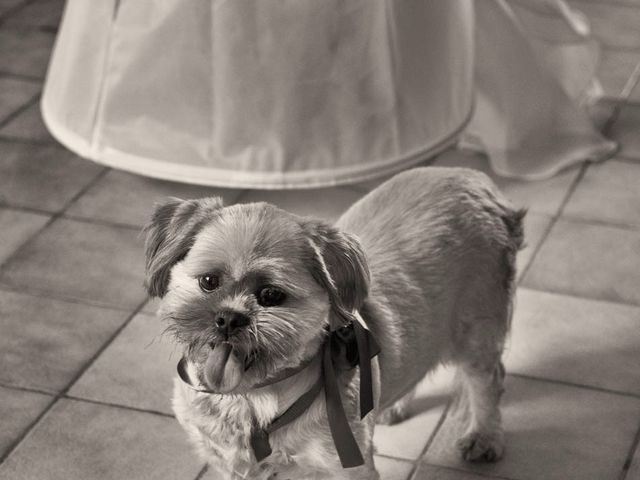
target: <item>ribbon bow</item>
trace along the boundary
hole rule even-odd
[[[270,455],[272,451],[269,442],[269,434],[294,420],[310,407],[320,390],[324,387],[328,421],[334,444],[343,468],[357,467],[364,463],[363,457],[349,424],[340,395],[337,380],[336,370],[347,370],[359,365],[360,375],[360,418],[364,418],[374,407],[371,359],[379,353],[380,348],[369,330],[365,328],[359,319],[355,316],[348,324],[339,326],[332,322],[329,335],[322,346],[322,373],[317,382],[281,415],[275,419],[264,429],[255,427],[251,437],[251,446],[258,462]]]

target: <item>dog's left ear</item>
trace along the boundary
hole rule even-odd
[[[182,200],[174,198],[163,204],[157,206],[150,221],[145,227],[146,239],[145,243],[146,259],[146,272],[145,285],[150,297],[163,297],[166,293],[170,277],[171,267],[184,258],[193,245],[196,236],[202,228],[223,205],[221,199],[216,197],[192,200]]]
[[[343,321],[348,321],[351,317],[351,312],[361,307],[368,294],[370,278],[370,274],[366,257],[360,243],[356,237],[321,222],[313,221],[306,221],[301,225],[307,233],[309,241],[313,251],[313,257],[311,261],[311,273],[315,280],[328,292],[331,304]]]

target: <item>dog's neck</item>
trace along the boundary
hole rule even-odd
[[[246,398],[254,408],[256,419],[262,427],[284,412],[292,405],[306,392],[314,385],[321,373],[321,359],[319,355],[315,355],[309,363],[300,370],[292,374],[281,380],[262,386],[247,393]],[[278,410],[265,409],[265,400],[269,398],[276,401],[272,404]]]

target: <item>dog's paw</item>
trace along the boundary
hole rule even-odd
[[[500,459],[504,452],[504,442],[501,434],[490,434],[479,432],[471,432],[458,440],[456,445],[461,454],[462,458],[467,461],[474,462],[494,462]]]
[[[385,425],[394,425],[400,423],[405,420],[410,416],[405,409],[395,408],[392,406],[379,414],[376,418],[376,424]]]

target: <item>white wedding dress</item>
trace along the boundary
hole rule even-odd
[[[573,162],[604,159],[616,148],[592,127],[583,107],[598,91],[593,79],[598,51],[585,23],[560,0],[380,0],[158,0],[153,2],[68,0],[48,73],[41,105],[45,123],[56,138],[79,155],[113,167],[153,177],[198,184],[247,188],[308,188],[360,181],[387,174],[425,160],[460,140],[486,151],[495,170],[502,175],[534,179],[547,177]]]

